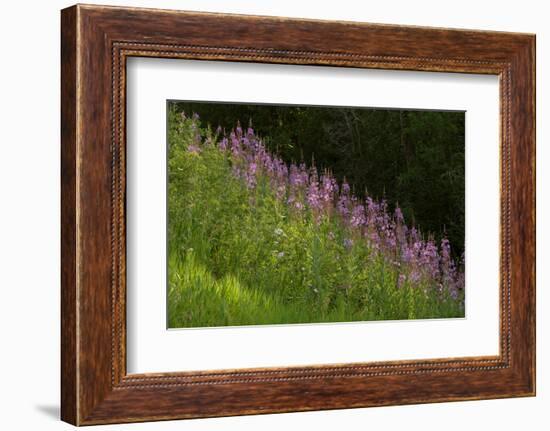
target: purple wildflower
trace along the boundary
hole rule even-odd
[[[364,206],[360,204],[353,207],[352,213],[350,221],[350,225],[353,227],[360,227],[365,225],[366,221],[365,213],[365,209]]]
[[[344,179],[340,185],[330,171],[324,171],[320,177],[314,164],[308,169],[305,164],[287,164],[280,158],[269,152],[250,126],[245,132],[238,123],[226,138],[223,134],[216,147],[227,155],[232,165],[233,175],[249,188],[255,188],[259,178],[266,178],[275,197],[289,208],[292,217],[303,217],[307,214],[312,215],[316,223],[320,223],[325,219],[331,219],[334,213],[346,234],[343,244],[346,249],[351,249],[355,241],[364,241],[373,256],[381,257],[398,270],[397,286],[437,286],[439,291],[445,290],[455,299],[464,288],[464,259],[457,263],[453,260],[449,241],[445,237],[441,242],[439,250],[433,239],[424,239],[416,227],[407,227],[402,211],[397,205],[392,215],[385,200],[376,201],[367,195],[364,199],[352,194],[350,184]],[[208,139],[202,141],[198,117],[195,113],[190,120],[182,113],[182,121],[190,121],[194,141],[186,149],[193,154],[200,154],[204,147],[213,147]],[[327,237],[333,241],[337,236],[330,230]],[[215,141],[223,130],[217,127]],[[278,252],[276,257],[284,257],[284,252]]]
[[[225,136],[220,140],[219,145],[220,150],[225,151],[228,147],[228,140]]]
[[[201,148],[197,145],[192,144],[187,147],[188,151],[193,154],[199,154],[201,152]]]

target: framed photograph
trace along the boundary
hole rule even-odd
[[[535,35],[524,34],[82,5],[61,12],[62,222],[62,420],[82,425],[528,396],[535,395]]]

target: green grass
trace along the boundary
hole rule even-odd
[[[194,144],[195,132],[213,141],[217,138],[207,130],[194,131],[191,120],[183,120],[171,112],[169,134],[168,236],[169,240],[168,277],[169,281],[168,304],[169,328],[381,320],[453,317],[462,317],[464,312],[461,302],[439,294],[430,286],[397,286],[397,274],[393,266],[367,246],[366,242],[356,237],[351,248],[344,247],[344,238],[350,238],[350,233],[336,217],[315,223],[311,214],[298,216],[275,196],[267,178],[260,176],[257,187],[250,191],[241,180],[234,177],[229,155],[218,150],[215,145],[201,145],[198,153],[188,151],[188,146]]]

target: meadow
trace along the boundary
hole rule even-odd
[[[202,125],[199,117],[170,109],[168,124],[168,315],[170,328],[386,320],[464,317],[464,261],[453,256],[448,238],[436,239],[406,224],[401,209],[394,204],[391,211],[388,202],[357,192],[344,180],[340,181],[327,169],[318,169],[314,162],[287,163],[266,147],[251,127],[243,128],[237,123],[227,132]]]

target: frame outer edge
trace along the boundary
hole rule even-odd
[[[61,334],[61,404],[60,412],[61,420],[77,426],[79,422],[78,340],[77,255],[77,241],[78,187],[77,183],[78,95],[78,30],[78,5],[61,10],[61,175]]]
[[[529,84],[529,93],[527,102],[531,110],[531,114],[527,119],[527,127],[529,131],[529,145],[531,149],[529,164],[529,178],[532,183],[532,190],[528,197],[531,208],[531,234],[533,239],[529,255],[530,263],[530,271],[531,283],[529,287],[530,314],[528,319],[530,340],[529,359],[529,387],[528,394],[531,396],[536,396],[536,355],[536,275],[536,207],[536,34],[528,38],[526,54],[527,58],[526,64],[529,66],[529,75],[526,77]]]
[[[512,294],[515,298],[512,303],[513,325],[512,335],[515,346],[512,350],[512,362],[518,386],[523,396],[536,396],[536,238],[536,156],[535,115],[536,85],[535,76],[536,70],[535,35],[528,35],[514,54],[511,71],[512,75],[512,110],[511,133],[513,138],[512,153],[512,189],[511,222],[514,235],[511,252],[512,266]]]
[[[536,271],[536,156],[536,35],[527,36],[527,45],[524,51],[524,58],[522,62],[526,68],[526,74],[525,78],[527,90],[525,104],[530,115],[524,115],[527,140],[529,151],[529,156],[526,162],[528,172],[529,194],[526,198],[530,212],[529,217],[529,229],[527,233],[529,248],[526,254],[530,281],[529,286],[525,288],[526,300],[529,305],[528,314],[526,320],[528,328],[529,345],[527,349],[528,355],[527,363],[528,371],[527,396],[536,396]]]
[[[536,130],[536,35],[533,35],[530,47],[530,54],[532,61],[532,73],[533,93],[531,98],[533,123],[532,132],[532,137],[533,153],[531,162],[532,168],[532,175],[534,183],[532,195],[533,208],[532,213],[532,221],[534,230],[533,235],[534,235],[533,266],[532,270],[533,284],[532,300],[533,304],[533,316],[531,321],[532,327],[533,352],[532,353],[532,395],[536,397],[537,387],[536,379],[537,381],[536,346],[537,346],[536,339],[536,264],[536,243],[537,239],[536,234],[536,172],[536,156],[537,148],[536,143],[537,139]]]

